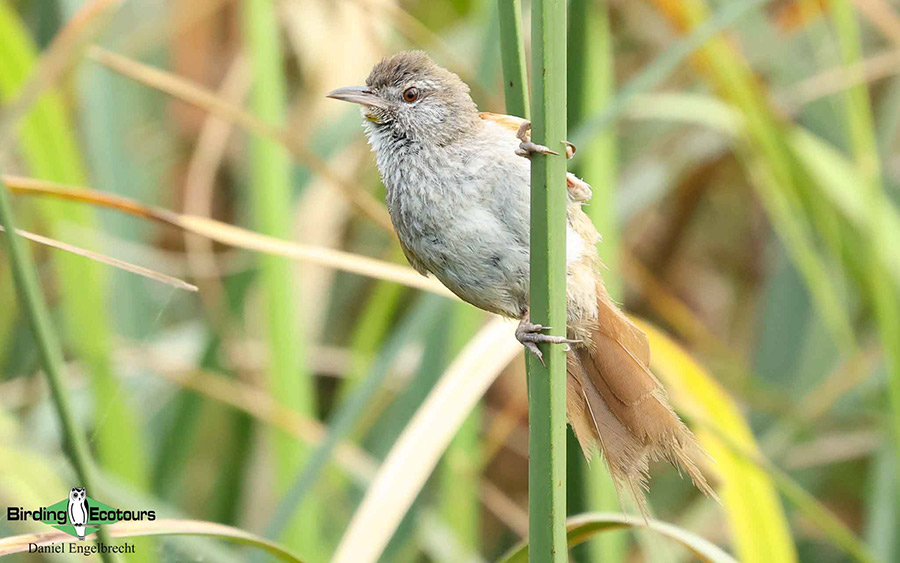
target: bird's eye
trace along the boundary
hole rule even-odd
[[[417,100],[419,96],[419,92],[417,88],[413,87],[404,90],[403,97],[406,102],[411,103]]]

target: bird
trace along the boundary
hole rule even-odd
[[[424,51],[405,51],[385,58],[373,67],[364,85],[333,89],[326,97],[360,105],[364,129],[384,185],[386,204],[401,247],[411,266],[424,275],[430,272],[459,298],[481,309],[520,321],[515,334],[527,351],[542,359],[537,343],[567,346],[567,418],[588,461],[601,452],[619,491],[628,489],[646,516],[645,491],[649,489],[649,461],[662,458],[683,469],[701,492],[716,498],[700,467],[707,457],[694,436],[669,405],[664,388],[649,369],[650,351],[646,335],[621,311],[608,294],[601,277],[602,266],[596,246],[601,237],[581,207],[591,198],[591,187],[571,173],[567,174],[566,266],[567,270],[567,336],[546,335],[547,327],[529,321],[530,159],[534,153],[559,154],[530,140],[530,122],[520,117],[478,111],[467,86],[456,74],[438,65]],[[576,147],[561,140],[568,158]]]
[[[85,487],[73,487],[70,491],[68,499],[67,511],[69,522],[75,529],[77,538],[80,540],[85,540],[85,530],[88,518],[88,505]]]

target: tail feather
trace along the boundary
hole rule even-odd
[[[568,382],[568,417],[588,460],[596,449],[601,450],[618,486],[627,486],[633,493],[642,511],[647,514],[642,491],[647,489],[649,460],[664,458],[685,471],[700,490],[711,497],[716,497],[697,464],[704,455],[694,436],[669,406],[663,387],[649,370],[649,345],[646,337],[610,300],[601,287],[598,292],[599,317],[584,345],[575,347],[567,360]]]

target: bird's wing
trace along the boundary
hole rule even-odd
[[[482,120],[496,124],[505,129],[515,136],[518,132],[523,123],[528,123],[524,118],[509,115],[486,112],[480,112],[479,116]],[[569,195],[572,201],[579,204],[584,203],[590,200],[592,195],[592,191],[589,184],[580,179],[572,173],[567,173],[567,187]],[[530,128],[526,136],[530,139]]]
[[[400,246],[407,260],[412,267],[420,274],[427,277],[427,269],[425,266],[411,250],[400,240]]]
[[[526,122],[526,120],[519,117],[488,112],[480,112],[479,116],[482,120],[494,123],[508,130],[515,135],[522,124]]]

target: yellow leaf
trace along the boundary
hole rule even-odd
[[[734,401],[706,370],[682,348],[659,329],[645,321],[635,319],[636,324],[648,335],[652,352],[651,367],[663,382],[676,406],[684,412],[716,425],[716,431],[701,426],[694,429],[704,448],[714,460],[713,467],[718,475],[717,491],[723,503],[737,560],[747,563],[797,562],[797,555],[785,513],[773,481],[765,471],[752,461],[736,452],[758,453],[759,449],[751,430]]]

